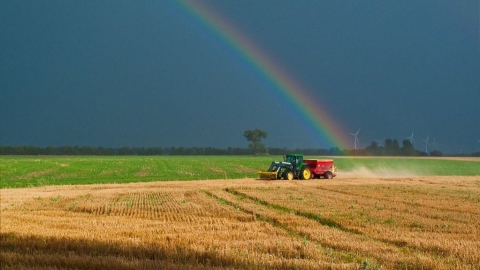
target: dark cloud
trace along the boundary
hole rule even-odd
[[[272,84],[223,39],[184,10],[178,3],[167,1],[145,2],[120,1],[84,2],[69,1],[29,2],[7,0],[0,4],[2,26],[0,124],[0,145],[31,145],[152,146],[247,146],[242,134],[245,129],[262,128],[269,133],[267,145],[284,147],[330,147],[316,137],[291,107],[275,94]],[[446,152],[473,151],[480,150],[480,105],[479,1],[467,1],[390,1],[370,2],[334,1],[206,1],[209,5],[269,54],[307,88],[348,133],[361,128],[359,139],[364,146],[374,140],[387,137],[402,140],[414,130],[418,140],[435,137],[440,149]]]

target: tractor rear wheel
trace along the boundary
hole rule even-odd
[[[299,178],[302,180],[310,179],[312,175],[312,173],[309,167],[306,166],[302,168],[300,172]]]
[[[329,171],[328,171],[324,173],[324,178],[327,179],[332,179],[333,178],[333,174]]]
[[[284,175],[284,179],[287,180],[292,180],[294,178],[294,174],[292,170],[288,170],[286,171],[285,171]]]

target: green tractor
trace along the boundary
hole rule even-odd
[[[311,178],[312,174],[311,170],[308,164],[304,163],[303,156],[302,154],[291,154],[284,156],[284,161],[280,162],[276,161],[272,162],[268,170],[269,171],[260,171],[258,172],[260,179],[272,179],[270,180],[280,179],[291,180],[295,178],[303,180]]]

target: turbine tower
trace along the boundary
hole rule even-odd
[[[382,146],[381,145],[384,140],[385,139],[380,139],[382,140],[374,140],[377,142],[378,146]]]
[[[350,133],[350,135],[354,136],[354,148],[356,151],[357,147],[358,137],[358,134],[360,130],[359,128],[356,133]]]
[[[432,144],[431,143],[432,149],[433,150],[437,150],[435,149],[439,146],[438,145],[435,141],[435,138],[434,137]]]
[[[412,135],[408,137],[405,138],[410,139],[411,144],[413,145],[415,141],[414,138],[414,131],[412,131]]]
[[[429,154],[428,153],[428,144],[429,134],[425,140],[423,140],[425,143],[425,153]]]

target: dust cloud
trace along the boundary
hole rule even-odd
[[[350,170],[344,170],[346,171],[341,170],[338,172],[337,177],[346,178],[387,178],[408,177],[412,177],[425,175],[426,174],[418,171],[412,171],[411,169],[407,169],[379,167],[373,169],[362,166],[360,167],[356,167]]]

